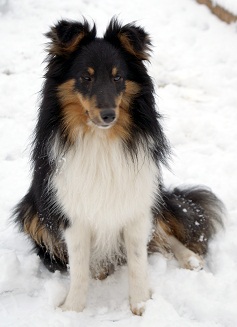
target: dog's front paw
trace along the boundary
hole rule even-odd
[[[130,297],[130,308],[133,314],[140,316],[144,313],[146,305],[146,301],[150,299],[152,295],[151,290],[146,290],[143,295],[141,294],[135,296],[137,297]]]
[[[145,309],[145,302],[141,302],[137,304],[130,304],[130,308],[133,314],[140,316],[144,313]]]
[[[85,306],[85,304],[80,303],[77,301],[69,301],[67,298],[64,303],[59,306],[59,308],[63,311],[69,311],[82,312],[84,310]]]

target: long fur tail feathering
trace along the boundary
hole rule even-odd
[[[164,247],[169,250],[169,243],[167,240],[167,235],[171,235],[177,239],[190,250],[202,256],[207,254],[209,241],[211,240],[218,230],[224,226],[225,206],[210,189],[202,186],[194,186],[192,187],[178,187],[171,190],[163,190],[163,202],[160,210],[158,214],[154,216],[155,230],[151,241],[149,245],[149,251],[152,252],[159,250]]]

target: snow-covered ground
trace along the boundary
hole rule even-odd
[[[237,25],[226,25],[213,16],[205,6],[200,6],[193,0],[102,1],[92,0],[45,1],[25,0],[0,0],[0,183],[0,326],[33,327],[93,326],[144,327],[187,327],[191,326],[210,327],[237,327],[237,156]],[[157,88],[157,101],[160,111],[164,116],[164,127],[174,149],[172,172],[164,171],[165,182],[167,186],[181,184],[208,184],[226,204],[228,215],[225,231],[220,232],[211,243],[204,270],[197,272],[180,269],[174,259],[168,259],[159,254],[149,257],[149,274],[154,296],[147,303],[147,309],[142,318],[131,315],[128,303],[127,266],[123,267],[104,281],[91,280],[87,307],[83,313],[61,312],[57,306],[66,293],[69,283],[69,275],[51,274],[41,264],[36,255],[31,253],[28,241],[9,224],[9,216],[12,208],[27,190],[30,181],[29,146],[36,119],[38,94],[42,85],[45,33],[51,25],[61,18],[81,19],[82,14],[90,20],[94,19],[99,27],[99,35],[103,33],[110,18],[116,14],[125,23],[136,20],[150,32],[153,40],[154,52],[149,69]]]

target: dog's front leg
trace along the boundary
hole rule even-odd
[[[82,224],[73,223],[65,232],[65,238],[67,246],[69,258],[70,274],[70,287],[69,292],[64,302],[61,306],[61,309],[65,311],[75,311],[80,312],[85,308],[86,302],[89,279],[89,269],[90,251],[90,247],[91,235],[89,227]]]
[[[129,275],[129,293],[130,307],[132,312],[137,315],[142,315],[145,309],[145,303],[150,297],[150,292],[148,283],[147,266],[148,266],[147,259],[147,245],[151,223],[150,222],[150,216],[146,215],[141,217],[137,220],[127,226],[124,230],[124,237],[127,254],[127,258]]]

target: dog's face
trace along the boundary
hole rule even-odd
[[[52,61],[55,61],[56,66],[59,62],[61,66],[60,72],[64,71],[65,80],[58,85],[58,95],[62,108],[64,125],[64,129],[71,139],[75,139],[78,129],[83,126],[84,133],[92,128],[108,129],[112,129],[111,135],[118,135],[123,138],[126,138],[129,132],[131,122],[129,108],[132,101],[139,94],[140,88],[139,83],[136,81],[134,72],[131,68],[132,65],[138,65],[148,58],[147,51],[149,49],[150,41],[147,34],[139,27],[131,24],[121,27],[114,18],[111,22],[105,33],[104,38],[96,38],[96,31],[95,26],[90,30],[88,23],[84,21],[84,24],[64,21],[60,22],[46,35],[52,39],[51,47],[49,50]]]
[[[111,44],[104,40],[97,39],[86,46],[82,48],[78,55],[75,59],[70,72],[75,80],[75,91],[83,107],[84,111],[88,118],[88,125],[95,125],[100,128],[109,128],[116,124],[119,117],[121,102],[125,91],[127,78],[127,70],[126,63],[121,54]]]

